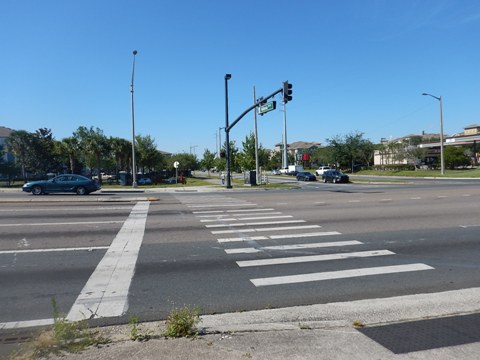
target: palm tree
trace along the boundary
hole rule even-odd
[[[73,137],[67,137],[56,143],[57,145],[57,151],[68,156],[70,171],[70,173],[77,173],[78,167],[78,156],[80,151],[78,139],[72,136]]]
[[[108,157],[110,150],[110,145],[108,140],[101,129],[97,128],[95,130],[91,126],[88,130],[85,126],[80,126],[74,133],[74,137],[76,137],[80,145],[80,147],[86,156],[88,163],[89,161],[90,168],[93,168],[93,163],[95,164],[99,178],[100,183],[101,181],[101,165],[103,157]]]
[[[112,154],[115,159],[116,172],[117,176],[120,170],[127,170],[128,166],[130,163],[132,149],[131,142],[125,139],[116,137],[109,137],[109,141]]]

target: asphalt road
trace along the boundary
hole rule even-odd
[[[439,181],[431,180],[399,184],[338,184],[302,183],[300,189],[259,191],[149,193],[131,198],[130,194],[110,196],[110,201],[102,194],[87,197],[52,195],[43,198],[54,202],[14,202],[18,197],[31,200],[28,194],[0,194],[13,201],[2,203],[0,210],[0,323],[30,326],[52,318],[52,298],[56,301],[61,311],[73,317],[74,309],[84,306],[84,317],[101,317],[100,324],[126,322],[133,314],[144,320],[164,319],[173,307],[200,306],[204,313],[218,313],[436,292],[480,286],[480,245],[477,234],[480,210],[480,189],[478,181]],[[154,194],[160,201],[145,201]]]

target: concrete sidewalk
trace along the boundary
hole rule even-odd
[[[212,359],[216,360],[241,359],[413,359],[478,359],[480,352],[480,288],[439,293],[404,296],[384,299],[375,299],[228,314],[202,316],[200,328],[202,334],[192,339],[166,339],[161,336],[165,326],[163,322],[140,323],[140,333],[151,332],[153,338],[145,342],[136,342],[129,339],[130,325],[115,326],[102,328],[101,332],[112,340],[111,344],[98,348],[90,348],[79,354],[69,354],[58,359],[117,359]],[[356,329],[354,322],[366,325]]]

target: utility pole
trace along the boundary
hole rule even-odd
[[[195,150],[198,145],[190,145],[190,154],[192,154],[192,148],[193,150],[193,154],[196,156]]]
[[[286,104],[284,101],[283,118],[283,148],[282,167],[284,168],[288,168],[288,159],[287,140],[287,132],[286,117],[286,113],[287,107],[286,109]]]
[[[259,164],[258,145],[258,140],[257,119],[257,112],[255,108],[254,113],[254,129],[255,135],[254,133],[255,139],[255,155],[256,175],[256,181],[257,185],[260,184]],[[254,102],[252,103],[256,104],[257,101],[256,96],[256,90],[254,85],[253,88],[253,98]]]

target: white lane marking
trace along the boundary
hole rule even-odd
[[[248,236],[244,236],[246,237],[232,238],[224,238],[218,239],[216,240],[220,243],[237,242],[249,241],[264,240],[266,240],[270,238],[267,236],[254,236],[252,237]]]
[[[358,203],[361,201],[359,200],[350,200],[347,202],[352,203]]]
[[[306,233],[292,234],[272,235],[271,234],[270,239],[278,239],[295,238],[310,237],[323,236],[338,235],[342,234],[340,232],[332,231],[330,232],[324,232]]]
[[[335,242],[315,243],[300,244],[290,245],[268,246],[255,248],[251,247],[247,248],[243,248],[225,249],[226,254],[256,253],[267,250],[298,250],[319,248],[328,247],[336,247],[354,245],[359,245],[363,243],[352,239],[352,241],[339,241]]]
[[[436,197],[439,199],[442,198],[446,198],[449,196],[440,195]]]
[[[388,202],[393,200],[390,198],[385,198],[383,199],[379,200],[382,202]]]
[[[288,218],[292,218],[294,216],[290,215],[280,215],[276,216],[262,216],[254,217],[234,218],[230,218],[210,219],[205,219],[199,220],[202,222],[206,222],[225,221],[238,221],[253,220],[272,219]]]
[[[249,236],[234,238],[225,238],[217,239],[218,243],[233,242],[238,242],[256,240],[280,239],[293,238],[314,237],[321,236],[340,235],[341,233],[333,231],[335,232],[323,232],[305,233],[291,234],[275,235],[265,236],[249,237]],[[244,232],[246,231],[241,231]]]
[[[102,224],[113,224],[122,223],[125,221],[91,221],[87,222],[73,222],[51,223],[18,223],[4,224],[0,224],[0,227],[14,227],[33,226],[55,226],[76,225],[81,225]]]
[[[263,225],[275,225],[293,223],[304,223],[307,221],[303,220],[289,220],[285,221],[277,221],[261,222],[241,223],[220,224],[205,225],[205,227],[209,228],[228,227],[248,226]]]
[[[336,260],[340,260],[352,258],[358,258],[380,256],[392,255],[396,254],[388,250],[375,250],[373,251],[366,251],[345,253],[331,254],[317,255],[301,256],[278,258],[262,259],[254,260],[238,261],[236,262],[239,267],[245,267],[262,266],[275,265],[312,262],[325,261]]]
[[[308,229],[319,228],[322,226],[316,225],[307,225],[303,226],[297,226],[281,227],[263,228],[251,229],[247,229],[237,230],[239,229],[231,230],[227,230],[211,231],[212,234],[217,234],[238,233],[255,232],[276,231],[297,230],[304,229]]]
[[[34,253],[55,252],[76,251],[85,251],[102,250],[110,248],[107,246],[98,246],[96,247],[88,247],[66,248],[59,248],[43,249],[39,249],[17,250],[8,250],[0,251],[0,254],[15,254]]]
[[[129,206],[114,206],[110,207],[102,206],[97,207],[70,207],[72,208],[65,207],[53,208],[55,207],[49,208],[38,208],[34,207],[17,209],[0,209],[0,212],[28,212],[51,211],[73,211],[78,212],[85,211],[108,210],[129,210],[133,207]]]
[[[189,205],[187,204],[188,207],[195,208],[200,208],[219,207],[224,207],[243,206],[255,206],[258,204],[248,203],[226,203],[228,204],[222,203],[218,203],[220,204],[213,204],[193,205]]]
[[[262,251],[262,250],[255,248],[253,248],[249,247],[251,248],[247,248],[229,249],[225,249],[226,254],[242,254],[257,253]]]
[[[146,201],[137,203],[100,262],[82,290],[67,316],[67,320],[76,321],[93,317],[107,317],[120,316],[125,313],[128,307],[128,292],[134,273],[135,267],[143,237],[150,203]]]
[[[412,197],[409,199],[414,200],[419,200],[422,198],[420,197]]]
[[[470,194],[464,194],[461,196],[465,197],[469,197],[472,195]]]
[[[247,209],[227,210],[216,210],[198,211],[194,211],[191,213],[196,214],[208,214],[223,213],[227,213],[254,212],[269,211],[273,211],[276,209],[270,208],[266,208],[262,209]]]
[[[399,265],[391,266],[375,267],[356,269],[337,271],[315,273],[295,275],[264,278],[249,279],[256,287],[263,286],[289,284],[318,281],[366,276],[387,274],[418,271],[428,270],[432,270],[435,268],[421,263],[415,264]]]
[[[230,213],[228,214],[223,214],[203,215],[196,215],[196,217],[201,218],[215,218],[222,219],[226,217],[236,216],[240,216],[248,215],[244,213],[242,214],[237,214],[235,215]],[[254,216],[259,215],[257,216],[270,215],[280,215],[283,213],[279,212],[267,212],[265,213],[258,213],[260,214],[251,213],[247,214],[250,216]]]
[[[25,238],[24,238],[18,242],[17,245],[18,247],[22,247],[25,248],[30,246],[30,245],[29,241]]]
[[[0,323],[0,330],[9,329],[27,328],[32,327],[42,326],[46,326],[54,324],[54,319],[40,319],[38,320],[19,321],[13,322],[6,322]]]
[[[461,228],[465,228],[476,227],[480,227],[480,224],[475,224],[473,225],[460,225]]]

